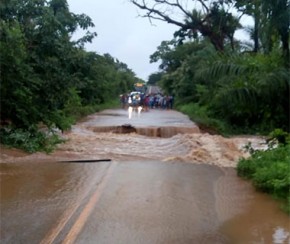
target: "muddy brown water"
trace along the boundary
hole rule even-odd
[[[289,216],[282,212],[279,203],[266,195],[255,191],[250,183],[236,176],[235,166],[239,157],[248,156],[241,147],[250,141],[255,147],[264,147],[262,138],[246,137],[224,138],[220,136],[200,133],[198,127],[185,116],[175,111],[160,111],[152,110],[146,113],[135,114],[129,119],[127,112],[123,110],[105,110],[74,126],[72,130],[63,135],[68,141],[60,146],[54,153],[47,155],[42,153],[26,154],[20,151],[1,148],[0,159],[1,200],[0,243],[63,243],[68,243],[69,237],[74,236],[74,243],[289,243],[290,237]],[[87,218],[81,217],[91,201],[91,197],[103,180],[109,167],[116,164],[107,181],[102,193],[96,201]],[[113,162],[89,163],[59,163],[60,160],[85,159],[100,159],[109,157]],[[136,128],[136,133],[124,134],[120,133],[120,126],[129,124]]]

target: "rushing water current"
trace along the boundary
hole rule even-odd
[[[144,113],[128,115],[126,110],[107,110],[91,116],[74,126],[72,130],[62,135],[67,141],[59,146],[56,151],[48,155],[43,153],[27,154],[17,150],[1,148],[0,158],[1,200],[1,243],[45,243],[52,236],[48,230],[55,230],[55,219],[68,215],[67,211],[71,209],[74,214],[89,193],[90,189],[99,182],[103,173],[107,170],[109,163],[94,163],[84,164],[58,163],[58,161],[75,160],[109,159],[118,164],[111,179],[116,184],[108,188],[99,204],[100,211],[96,210],[92,216],[99,221],[89,221],[75,243],[96,243],[89,239],[97,230],[98,243],[117,243],[115,237],[122,243],[290,243],[289,217],[279,209],[279,203],[264,194],[256,192],[250,183],[237,177],[234,169],[240,157],[248,157],[247,153],[243,151],[243,146],[250,142],[256,149],[265,147],[263,138],[245,136],[230,138],[200,132],[198,127],[185,116],[175,111],[165,111],[153,110]],[[62,233],[67,227],[63,227],[53,239],[56,243],[64,238]],[[134,234],[128,226],[133,225],[132,220],[140,219],[140,223],[135,224]],[[110,199],[120,196],[117,205],[109,204]],[[146,230],[146,241],[141,241],[144,237],[142,231]],[[110,214],[103,210],[111,208]],[[118,219],[114,221],[114,215],[118,215]],[[114,231],[114,235],[108,234]]]

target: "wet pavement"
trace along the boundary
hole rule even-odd
[[[88,126],[90,125],[95,126],[116,126],[124,124],[130,124],[136,127],[149,127],[151,126],[156,127],[160,126],[164,127],[169,126],[171,127],[174,126],[190,128],[195,127],[197,131],[199,131],[197,125],[193,122],[185,115],[174,110],[151,109],[150,111],[139,114],[135,111],[129,119],[129,115],[128,110],[124,109],[120,109],[118,110],[114,109],[112,110],[108,109],[101,112],[96,115],[89,116],[87,121],[82,124]]]
[[[88,119],[74,126],[72,130],[65,135],[68,141],[52,154],[48,155],[40,153],[28,155],[15,150],[1,150],[0,178],[1,182],[0,229],[0,243],[157,243],[289,243],[290,237],[289,216],[282,212],[277,202],[267,195],[256,192],[250,183],[237,177],[234,167],[223,167],[235,165],[238,157],[244,155],[238,148],[247,141],[259,144],[256,138],[240,138],[230,139],[198,133],[198,127],[185,116],[175,111],[161,111],[155,110],[143,113],[138,117],[137,113],[129,119],[127,110],[106,110],[100,114],[90,115]],[[161,137],[158,133],[148,137],[141,133],[119,134],[112,132],[116,127],[129,123],[138,129],[166,128],[174,136]],[[113,161],[93,163],[65,163],[56,161],[68,159],[92,159],[109,158]],[[171,131],[175,127],[184,129],[177,130]]]
[[[139,113],[136,111],[131,112],[127,110],[123,109],[124,110],[106,110],[98,114],[98,116],[93,115],[88,117],[88,120],[81,124],[87,129],[93,130],[95,132],[105,132],[118,131],[119,126],[130,126],[136,129],[136,132],[141,135],[159,137],[171,137],[179,133],[199,133],[200,131],[197,125],[190,120],[187,116],[178,112],[171,110],[151,109],[150,112],[143,112]]]

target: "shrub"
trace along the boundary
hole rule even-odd
[[[38,130],[34,127],[28,129],[14,128],[1,128],[0,133],[0,142],[5,145],[21,149],[31,153],[39,151],[44,151],[48,153],[54,150],[57,144],[64,142],[59,136],[53,133],[51,134],[47,134]]]
[[[275,148],[270,148],[265,151],[253,151],[252,156],[248,159],[241,159],[238,164],[237,169],[238,175],[245,178],[252,180],[254,186],[261,191],[266,192],[270,194],[276,198],[282,200],[286,203],[283,208],[290,214],[290,199],[289,195],[290,185],[290,144],[280,144]],[[281,135],[280,131],[278,134]]]

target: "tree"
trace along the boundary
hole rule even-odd
[[[0,90],[1,112],[1,120],[6,122],[11,121],[17,125],[25,126],[29,126],[30,122],[34,122],[37,121],[33,95],[38,91],[37,80],[32,79],[31,73],[32,69],[26,61],[28,55],[25,46],[25,38],[21,31],[21,27],[17,21],[6,22],[0,19],[0,53],[1,81]],[[27,108],[31,108],[31,112]]]
[[[163,73],[161,72],[155,72],[157,73],[153,73],[149,76],[147,84],[150,85],[157,85],[157,84],[161,79],[163,75]]]
[[[54,138],[50,143],[47,135],[39,130],[39,126],[45,126],[49,129],[56,128],[63,130],[68,129],[76,119],[95,111],[99,105],[115,100],[120,93],[127,92],[136,79],[135,74],[123,63],[115,59],[108,54],[103,56],[84,50],[84,44],[91,41],[97,34],[89,31],[77,41],[71,41],[72,34],[79,28],[87,30],[94,25],[89,17],[83,14],[78,15],[70,12],[66,0],[2,0],[0,4],[0,67],[1,77],[0,81],[1,123],[5,122],[8,126],[0,127],[0,137],[1,143],[23,148],[30,151],[49,149],[51,144],[56,143]]]
[[[199,9],[188,10],[184,7],[186,3],[182,1],[178,0],[173,1],[163,0],[146,1],[130,0],[134,5],[147,12],[143,17],[164,21],[170,24],[173,24],[180,27],[180,31],[176,32],[176,36],[183,38],[197,38],[199,33],[205,38],[209,38],[210,41],[218,51],[224,51],[225,41],[229,41],[233,49],[234,47],[234,32],[241,27],[238,21],[238,18],[234,17],[226,8],[232,1],[214,1],[208,5],[206,0],[196,0],[195,2],[199,5]],[[183,17],[183,19],[179,19],[180,13]]]
[[[282,53],[286,65],[289,69],[289,34],[290,12],[290,4],[289,0],[270,0],[268,1],[264,1],[262,6],[265,17],[269,20],[269,27],[268,32],[267,32],[270,38],[272,38],[276,31],[280,37],[280,38],[282,45]],[[272,43],[273,39],[270,39],[270,50],[268,51],[271,51]]]
[[[206,61],[200,63],[195,76],[195,80],[205,80],[207,89],[205,96],[207,98],[206,103],[210,108],[213,115],[239,128],[252,128],[256,126],[265,131],[270,131],[276,128],[280,128],[289,131],[289,113],[290,109],[289,104],[289,70],[283,67],[283,61],[277,52],[270,55],[257,54],[257,55],[246,54],[242,55],[237,54],[224,56],[214,56]]]
[[[251,36],[254,42],[254,47],[253,52],[257,53],[259,51],[260,47],[260,33],[262,17],[261,0],[256,0],[249,2],[251,1],[243,0],[236,0],[235,7],[236,7],[238,11],[242,12],[242,15],[248,15],[253,17],[254,21],[254,26]]]
[[[289,77],[289,71],[283,67],[283,61],[279,55],[277,47],[269,54],[256,53],[254,56],[252,53],[230,52],[226,50],[222,53],[215,51],[209,43],[204,40],[197,42],[187,42],[182,45],[178,45],[174,42],[162,42],[155,53],[151,55],[151,61],[161,61],[160,67],[163,72],[162,78],[158,84],[162,87],[162,90],[175,95],[177,104],[183,104],[194,103],[205,108],[210,116],[223,121],[232,127],[246,130],[252,128],[258,128],[263,131],[272,130],[275,128],[282,128],[289,131]]]
[[[264,52],[269,54],[272,50],[275,45],[277,45],[280,36],[280,40],[282,52],[286,66],[290,65],[289,64],[289,32],[290,10],[290,5],[289,0],[274,0],[264,1],[258,0],[252,1],[240,0],[236,0],[235,6],[242,14],[246,14],[252,16],[254,20],[254,29],[252,37],[254,41],[254,52],[259,52],[261,43]]]
[[[70,41],[71,36],[78,26],[84,29],[94,25],[90,19],[84,15],[76,15],[69,12],[68,6],[66,0],[57,0],[45,1],[47,0],[9,1],[4,0],[0,5],[1,21],[0,25],[1,43],[1,57],[0,61],[1,71],[1,103],[2,107],[1,112],[1,120],[9,120],[14,126],[18,127],[27,128],[42,122],[48,126],[56,126],[63,129],[64,124],[60,121],[64,120],[62,110],[67,100],[70,96],[70,91],[73,86],[71,69],[72,59],[79,44]]]

